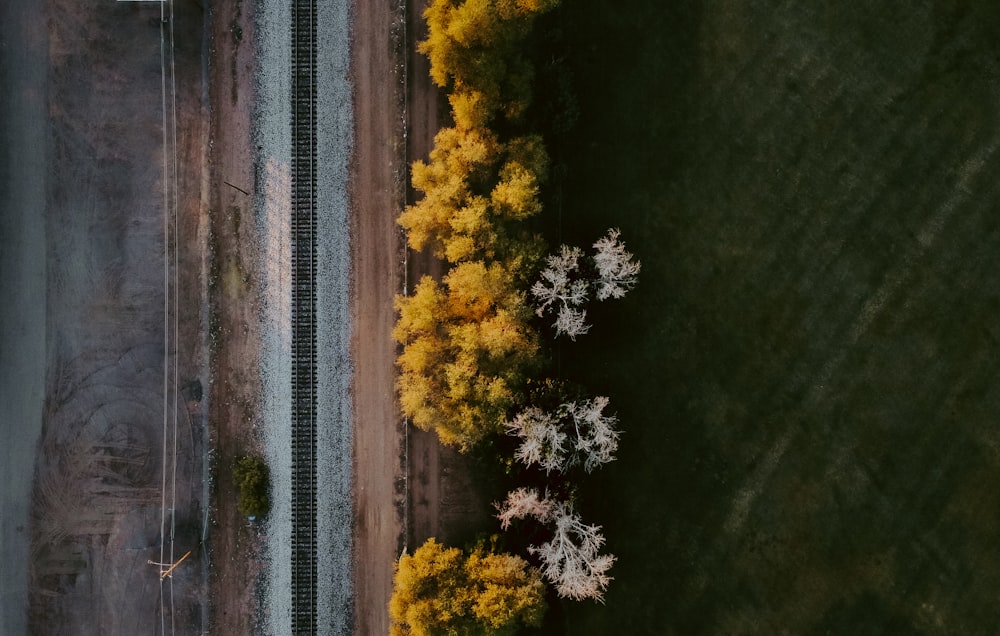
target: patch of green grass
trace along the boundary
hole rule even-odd
[[[639,287],[623,301],[596,308],[592,333],[560,348],[561,373],[610,398],[624,430],[618,462],[587,478],[583,488],[587,521],[604,525],[609,550],[620,556],[605,605],[568,604],[547,623],[546,632],[571,634],[890,633],[986,633],[1000,618],[993,596],[1000,581],[1000,550],[996,535],[1000,474],[1000,391],[997,381],[1000,293],[1000,213],[998,209],[1000,65],[995,55],[1000,12],[987,2],[883,3],[816,8],[789,3],[578,1],[561,8],[580,113],[578,126],[556,151],[566,167],[560,241],[586,245],[610,226],[618,226],[629,249],[644,263]]]

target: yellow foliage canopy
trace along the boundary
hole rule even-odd
[[[411,180],[413,187],[424,195],[416,204],[407,207],[397,221],[407,232],[408,241],[412,249],[421,250],[429,244],[437,256],[444,257],[448,242],[455,233],[451,222],[462,209],[484,205],[476,199],[476,193],[491,181],[502,148],[489,130],[444,128],[435,135],[435,146],[430,155],[430,162],[415,161],[412,166]]]
[[[478,260],[457,264],[440,284],[429,277],[422,278],[411,296],[396,298],[399,319],[392,335],[404,348],[397,360],[400,369],[399,388],[401,409],[419,427],[437,432],[442,442],[468,449],[486,436],[500,431],[509,409],[519,396],[529,371],[537,363],[538,337],[529,324],[531,310],[522,291],[515,286],[510,273],[499,262],[488,265]]]
[[[460,82],[456,81],[453,91],[449,94],[448,99],[451,106],[453,119],[457,128],[464,129],[473,129],[484,128],[489,125],[492,114],[498,109],[498,105],[490,100],[490,97],[483,92],[467,86]]]
[[[515,120],[524,113],[530,101],[533,70],[523,53],[523,43],[536,17],[558,5],[558,0],[432,0],[423,13],[428,26],[428,38],[418,44],[418,50],[429,57],[431,78],[439,87],[462,87],[461,92],[468,90],[478,93],[478,105],[483,108],[473,118],[481,125],[490,121],[496,112],[500,112],[509,119]],[[471,119],[457,117],[455,122],[468,123]],[[472,115],[473,111],[465,109],[461,115]]]
[[[540,188],[548,168],[548,159],[540,136],[533,135],[516,138],[505,144],[500,144],[492,133],[484,129],[444,128],[437,134],[429,163],[415,161],[412,167],[412,185],[424,195],[419,201],[405,209],[397,221],[406,231],[410,248],[420,251],[429,246],[435,256],[456,263],[477,258],[496,258],[502,243],[506,244],[508,222],[523,220],[540,212]]]
[[[411,184],[423,197],[403,211],[398,222],[405,229],[410,248],[420,251],[425,249],[455,265],[439,284],[427,277],[419,283],[412,296],[396,298],[400,317],[393,335],[404,347],[398,359],[400,404],[404,413],[419,427],[436,431],[444,443],[468,449],[486,436],[500,431],[511,407],[522,397],[528,374],[538,365],[538,337],[529,324],[532,312],[526,301],[527,278],[544,252],[543,241],[517,223],[541,212],[540,191],[548,171],[548,158],[540,135],[528,135],[501,142],[490,128],[498,114],[506,119],[497,130],[514,130],[530,101],[533,70],[525,55],[526,39],[536,17],[556,6],[559,0],[431,0],[424,12],[429,36],[417,46],[430,59],[432,81],[449,89],[455,127],[440,129],[427,162],[417,161],[412,164]]]
[[[518,556],[496,552],[480,543],[467,555],[457,548],[446,548],[431,538],[411,555],[404,554],[397,563],[393,595],[390,602],[391,634],[420,636],[441,634],[498,635],[514,634],[520,625],[532,626],[540,624],[544,609],[544,585],[539,572]]]

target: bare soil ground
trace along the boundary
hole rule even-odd
[[[402,69],[399,65],[403,34],[400,11],[385,3],[356,2],[353,8],[352,64],[355,127],[350,186],[352,283],[351,299],[353,382],[354,475],[355,523],[354,550],[355,634],[388,634],[387,605],[392,586],[393,562],[401,549],[405,488],[402,478],[404,430],[394,397],[394,345],[390,335],[395,317],[391,298],[401,287],[403,251],[395,219],[402,204],[402,163],[404,148],[402,113]]]
[[[265,279],[250,251],[254,240],[248,234],[252,200],[247,193],[254,192],[253,155],[251,121],[254,102],[253,3],[240,0],[223,0],[213,4],[211,16],[211,52],[208,71],[211,119],[210,167],[208,173],[208,215],[210,226],[208,287],[211,300],[209,331],[211,351],[210,416],[215,479],[212,488],[212,523],[209,542],[211,557],[210,592],[212,634],[246,634],[255,632],[258,585],[260,581],[262,541],[255,526],[238,510],[231,468],[237,456],[262,451],[258,434],[260,382],[259,355],[261,344],[258,282]]]
[[[180,633],[197,633],[202,629],[204,584],[200,543],[203,496],[204,413],[201,407],[204,377],[203,320],[201,179],[206,135],[201,101],[202,11],[194,2],[178,2],[174,14],[176,103],[169,92],[165,118],[170,126],[176,104],[177,137],[168,136],[164,155],[162,82],[160,6],[53,0],[46,5],[49,47],[46,233],[47,275],[47,369],[45,411],[33,493],[29,620],[31,633],[140,633],[166,626]],[[161,586],[157,567],[146,562],[176,559],[190,549],[193,555]],[[177,177],[163,177],[165,164]]]
[[[355,609],[355,634],[388,634],[388,604],[392,589],[393,566],[402,549],[412,550],[432,536],[446,542],[464,540],[488,522],[489,504],[471,478],[471,459],[440,445],[435,433],[418,430],[401,421],[395,390],[397,349],[390,335],[395,319],[392,298],[424,275],[441,276],[443,266],[428,253],[411,253],[395,220],[405,204],[413,201],[414,193],[406,189],[410,162],[427,158],[440,125],[448,120],[439,114],[448,105],[430,79],[427,59],[415,51],[416,43],[425,37],[424,0],[410,0],[405,7],[405,32],[399,11],[380,3],[357,2],[354,9],[352,75],[354,83],[355,142],[351,190],[353,290],[352,297],[354,383]]]

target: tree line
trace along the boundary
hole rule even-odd
[[[398,391],[402,412],[418,427],[436,432],[441,442],[467,452],[488,439],[507,434],[518,439],[512,460],[550,475],[593,470],[614,458],[619,436],[616,416],[605,414],[608,397],[587,397],[564,389],[565,382],[538,379],[546,370],[545,330],[575,340],[589,331],[586,307],[592,301],[621,297],[635,286],[640,268],[614,229],[593,244],[593,254],[565,245],[552,255],[543,237],[525,222],[543,212],[542,191],[548,179],[549,159],[541,134],[531,129],[526,116],[531,106],[534,71],[526,43],[537,18],[556,7],[559,0],[431,0],[424,13],[429,34],[417,49],[429,58],[431,79],[447,92],[453,125],[439,130],[427,161],[417,160],[411,167],[411,184],[421,197],[398,217],[411,250],[428,250],[447,266],[440,281],[424,275],[410,294],[395,298],[398,319],[392,336],[400,343]],[[464,550],[443,547],[432,540],[398,560],[391,612],[394,634],[512,634],[518,625],[539,624],[544,610],[544,580],[565,598],[603,600],[614,555],[599,553],[605,541],[598,526],[583,524],[566,489],[518,488],[496,507],[503,528],[530,520],[547,529],[550,540],[527,550],[534,564],[521,557],[500,552],[496,541]]]

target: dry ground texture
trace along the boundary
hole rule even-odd
[[[471,485],[469,459],[439,445],[435,434],[414,429],[401,421],[395,396],[395,346],[390,334],[395,320],[392,298],[424,274],[440,276],[440,264],[427,254],[409,254],[396,219],[404,204],[414,195],[406,190],[409,162],[428,156],[441,121],[439,110],[445,102],[429,79],[427,59],[415,51],[416,42],[425,37],[424,0],[410,0],[394,8],[386,3],[357,2],[354,7],[352,77],[354,84],[355,143],[352,167],[351,204],[354,395],[355,597],[355,632],[359,634],[388,633],[388,607],[395,561],[403,548],[412,550],[432,535],[443,541],[462,541],[489,521],[488,501]]]
[[[210,536],[211,571],[210,578],[211,631],[218,634],[249,634],[255,631],[258,586],[262,565],[259,557],[263,543],[255,527],[238,510],[231,468],[237,456],[261,451],[261,441],[255,430],[260,422],[260,322],[261,292],[258,284],[265,279],[258,260],[252,251],[257,237],[249,235],[252,199],[247,193],[254,192],[254,151],[251,141],[251,117],[254,106],[254,31],[253,2],[223,0],[213,3],[211,14],[211,54],[208,59],[210,117],[211,121],[210,166],[207,176],[208,214],[211,229],[208,241],[208,291],[211,301],[208,330],[211,352],[210,416],[214,470]]]
[[[402,481],[403,426],[394,399],[394,347],[390,336],[394,318],[391,296],[400,289],[403,254],[395,217],[401,205],[402,191],[403,123],[401,117],[403,71],[400,54],[404,36],[402,7],[388,2],[355,2],[353,9],[351,72],[354,88],[354,145],[351,168],[350,197],[352,288],[351,300],[353,381],[354,475],[354,556],[355,634],[388,634],[387,605],[392,586],[393,562],[400,551],[405,487]]]
[[[201,102],[202,10],[192,2],[179,2],[174,15],[176,93],[168,93],[166,121],[170,130],[175,111],[178,135],[166,138],[168,175],[165,179],[160,31],[160,6],[52,0],[46,8],[49,47],[46,232],[47,363],[43,429],[35,476],[31,551],[30,628],[33,633],[144,633],[164,626],[193,634],[202,629],[204,589],[200,537],[205,502],[202,491],[205,416],[200,404],[204,375],[201,266],[202,256],[201,174],[206,135]],[[146,561],[177,558],[190,549],[193,557],[161,586],[157,568]]]

